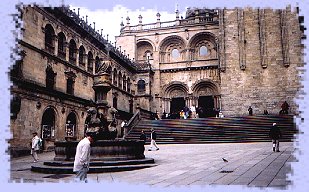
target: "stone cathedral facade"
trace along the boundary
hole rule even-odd
[[[119,138],[123,134],[119,124],[123,120],[128,120],[137,112],[141,112],[147,117],[156,112],[160,114],[177,112],[184,107],[196,106],[202,108],[207,116],[214,116],[214,110],[221,110],[225,116],[240,116],[247,115],[249,105],[253,108],[254,114],[262,114],[265,109],[272,114],[278,114],[282,103],[286,100],[290,106],[290,113],[297,114],[298,110],[294,100],[299,93],[301,85],[299,69],[304,64],[301,40],[304,36],[302,23],[303,17],[298,16],[298,11],[289,7],[283,10],[261,9],[221,9],[189,8],[185,16],[181,16],[177,10],[173,21],[161,22],[159,12],[155,23],[143,24],[141,15],[137,25],[131,25],[129,16],[125,24],[121,23],[121,31],[114,44],[102,37],[102,32],[77,13],[65,7],[45,8],[34,6],[26,6],[19,9],[22,22],[20,30],[22,36],[17,45],[19,58],[12,67],[10,77],[13,84],[11,88],[11,131],[10,150],[13,156],[28,153],[31,133],[36,130],[44,141],[44,149],[52,149],[54,140],[79,139],[83,137],[87,111],[98,99],[93,87],[95,76],[102,65],[110,75],[111,88],[105,99],[109,106],[118,109]]]

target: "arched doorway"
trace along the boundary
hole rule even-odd
[[[55,116],[55,112],[53,108],[47,108],[43,114],[42,118],[42,122],[41,127],[42,132],[41,134],[43,139],[53,139],[55,136],[55,120],[56,120]]]
[[[214,108],[215,109],[213,96],[199,96],[198,99],[198,111],[199,117],[203,118],[204,117],[212,117],[216,116],[215,112]]]
[[[217,116],[220,109],[220,97],[218,87],[215,83],[209,80],[201,80],[194,84],[192,89],[195,100],[194,102],[197,108],[197,112],[199,116],[199,117],[203,118],[204,117],[213,117]]]
[[[178,114],[180,111],[184,109],[185,105],[185,101],[184,97],[175,97],[171,99],[171,104],[170,111],[173,113],[174,112]]]
[[[66,137],[75,138],[76,138],[77,134],[76,129],[77,131],[77,120],[76,116],[74,112],[69,112],[71,113],[67,116],[66,125],[65,132],[66,130]]]
[[[179,115],[179,112],[184,109],[185,106],[189,106],[187,105],[188,91],[188,86],[181,82],[172,82],[166,86],[164,94],[163,103],[164,109],[163,107],[164,112],[170,113],[172,115]]]

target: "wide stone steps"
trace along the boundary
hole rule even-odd
[[[282,141],[292,141],[297,132],[295,124],[293,121],[293,116],[285,116],[256,116],[240,117],[218,118],[181,119],[151,120],[142,120],[130,133],[127,138],[130,139],[138,139],[142,129],[144,130],[148,138],[150,137],[150,129],[154,128],[158,134],[157,143],[215,143],[224,142],[222,143],[231,142],[263,142],[270,141],[268,134],[270,128],[273,122],[277,123],[282,133]],[[146,143],[150,143],[148,139]]]

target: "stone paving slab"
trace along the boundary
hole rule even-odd
[[[280,148],[281,152],[273,152],[271,142],[267,143],[238,143],[216,144],[174,144],[160,145],[160,151],[147,151],[149,146],[145,146],[145,157],[154,159],[157,166],[149,168],[137,170],[120,172],[88,174],[88,180],[95,182],[111,182],[109,183],[119,182],[133,184],[143,184],[155,187],[188,186],[227,185],[240,185],[258,187],[267,187],[284,188],[291,184],[286,175],[291,172],[291,167],[290,163],[297,160],[292,154],[294,150],[293,143],[290,142],[280,143]],[[31,172],[30,167],[34,164],[31,156],[26,157],[11,159],[11,175],[10,182],[28,182],[32,183],[37,182],[47,182],[51,183],[60,182],[73,182],[74,174],[57,179],[56,175]],[[39,154],[40,161],[48,161],[52,160],[54,156],[53,152]],[[227,163],[223,162],[222,158],[228,159]]]

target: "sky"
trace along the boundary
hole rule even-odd
[[[144,7],[140,7],[135,9],[132,9],[125,5],[115,4],[112,8],[108,9],[104,7],[100,9],[93,9],[86,7],[80,6],[75,2],[69,5],[72,10],[75,9],[76,13],[79,7],[80,9],[80,17],[86,18],[86,14],[88,17],[88,21],[93,27],[93,22],[95,22],[95,29],[98,30],[103,29],[103,35],[106,39],[108,33],[108,40],[114,43],[115,41],[115,36],[118,36],[120,33],[120,23],[123,22],[125,26],[127,22],[126,19],[128,16],[130,19],[130,25],[137,25],[139,20],[138,18],[140,14],[143,18],[142,20],[143,24],[151,23],[155,23],[157,18],[156,15],[159,11],[161,16],[161,22],[166,21],[175,20],[176,14],[171,11],[162,11],[156,7],[152,9]],[[182,14],[185,15],[185,10]],[[176,8],[173,9],[176,10]]]
[[[82,190],[101,191],[111,190],[116,191],[146,191],[165,191],[188,191],[188,189],[179,187],[167,189],[160,189],[142,186],[134,186],[130,185],[105,183],[99,185],[53,185],[43,184],[45,186],[29,184],[8,184],[9,172],[9,157],[5,151],[8,146],[7,140],[12,136],[9,130],[9,126],[10,122],[9,118],[10,114],[9,108],[10,94],[9,88],[10,84],[7,73],[15,55],[12,55],[12,50],[16,44],[16,37],[20,37],[19,33],[16,29],[12,14],[17,13],[15,5],[19,3],[28,4],[34,3],[46,6],[58,6],[63,4],[81,8],[80,13],[81,16],[88,15],[88,22],[96,22],[96,29],[103,29],[103,35],[110,34],[109,40],[113,41],[113,35],[119,35],[121,16],[125,25],[126,23],[125,17],[129,16],[131,25],[138,24],[138,16],[140,13],[143,17],[143,23],[151,23],[156,21],[156,13],[160,11],[161,17],[161,21],[175,20],[175,10],[178,3],[178,9],[183,16],[187,7],[227,8],[244,7],[263,8],[267,7],[276,8],[284,8],[290,4],[293,6],[299,5],[301,14],[305,16],[305,26],[309,27],[309,3],[305,0],[261,0],[257,1],[251,0],[176,0],[110,0],[41,0],[0,0],[0,59],[0,75],[1,79],[0,84],[0,99],[1,103],[0,128],[0,151],[3,155],[0,155],[0,183],[3,190],[17,191],[44,190],[44,192],[53,191],[78,191]],[[307,108],[309,99],[308,94],[304,94],[295,100],[299,105],[303,121],[299,118],[295,118],[297,124],[303,134],[300,135],[294,146],[298,149],[295,154],[300,162],[292,164],[293,174],[289,177],[293,184],[288,191],[307,191],[309,182],[308,169],[308,156],[309,142],[308,135],[309,125],[308,121],[309,113]],[[201,188],[191,188],[190,191],[205,191],[211,187],[211,191],[261,191],[260,189],[239,187],[222,186],[210,187]],[[308,93],[309,76],[308,71],[308,65],[305,65],[302,76],[304,85],[303,92]],[[304,41],[305,47],[305,62],[308,62],[308,39]],[[308,30],[305,33],[309,39]],[[271,188],[267,191],[273,191]]]

